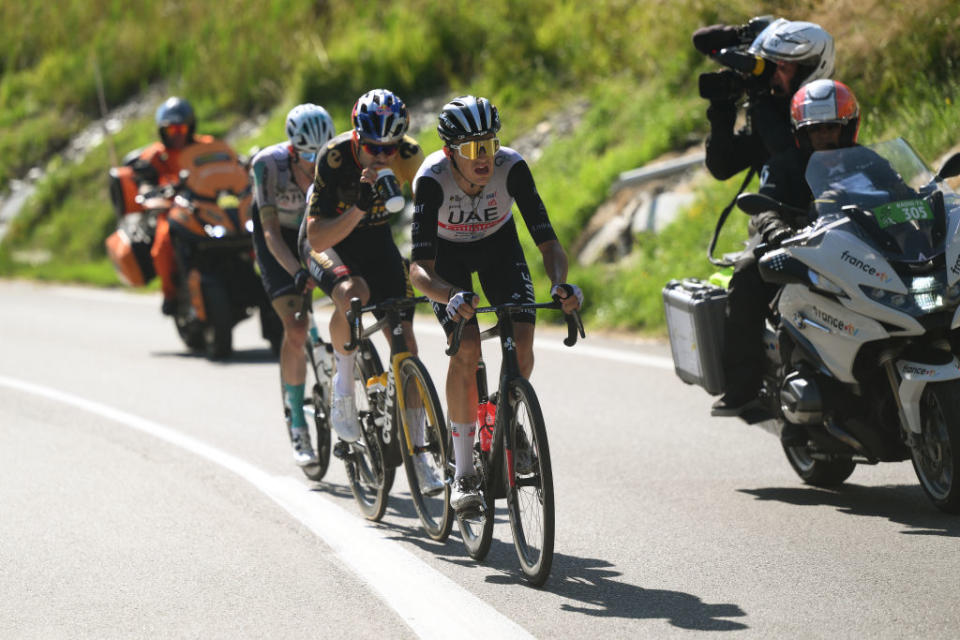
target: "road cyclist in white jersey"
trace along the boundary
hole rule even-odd
[[[581,308],[582,294],[579,288],[567,282],[568,258],[554,231],[526,161],[515,150],[501,146],[497,134],[501,125],[497,108],[486,98],[466,95],[455,98],[443,107],[438,120],[438,133],[445,147],[427,157],[414,180],[415,203],[411,279],[415,287],[432,299],[434,310],[449,338],[460,317],[467,321],[459,351],[450,359],[446,381],[446,393],[456,466],[450,504],[458,511],[477,506],[480,502],[473,456],[478,399],[475,375],[481,354],[479,329],[474,312],[478,305],[478,296],[474,294],[472,274],[476,272],[482,289],[492,304],[535,302],[533,284],[517,233],[512,208],[515,201],[526,225],[541,254],[545,270],[552,283],[551,295],[560,298],[565,313]],[[515,314],[518,359],[522,375],[528,379],[533,368],[534,311]]]
[[[302,467],[317,462],[303,410],[306,373],[306,357],[304,347],[309,322],[304,313],[297,317],[304,305],[304,297],[311,295],[313,281],[300,261],[297,243],[299,230],[306,207],[306,193],[313,181],[315,164],[318,153],[335,134],[333,120],[322,106],[307,103],[296,106],[288,113],[285,124],[288,140],[266,147],[252,159],[251,172],[254,197],[253,217],[254,227],[254,247],[263,285],[283,324],[284,334],[279,356],[284,409],[296,463]]]

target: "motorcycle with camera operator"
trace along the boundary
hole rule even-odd
[[[698,29],[693,35],[693,44],[698,50],[726,67],[722,71],[702,73],[699,78],[699,95],[709,101],[707,115],[711,130],[706,142],[706,166],[715,179],[725,180],[747,168],[758,171],[772,155],[794,146],[789,114],[790,98],[804,84],[833,75],[835,59],[833,38],[816,23],[755,17],[743,26],[714,25]],[[734,130],[741,101],[745,112],[745,127]]]
[[[806,212],[814,199],[804,176],[810,156],[815,151],[851,146],[855,144],[860,122],[859,106],[853,92],[843,83],[822,78],[804,86],[792,97],[791,118],[794,146],[774,155],[762,169],[759,193],[795,209],[793,214],[780,210],[766,210],[752,217],[751,226],[757,231],[751,236],[746,249],[736,258],[728,292],[723,348],[724,395],[712,406],[713,416],[737,416],[754,400],[761,385],[764,359],[762,337],[764,320],[768,313],[768,305],[779,289],[778,285],[766,282],[761,277],[757,264],[757,253],[774,248],[809,222]],[[780,434],[785,443],[799,434],[788,425]]]

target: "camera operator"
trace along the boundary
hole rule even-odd
[[[714,25],[698,29],[693,35],[693,44],[700,51],[727,67],[721,71],[702,73],[699,79],[699,95],[711,102],[706,113],[712,129],[706,143],[706,167],[717,180],[726,180],[749,166],[758,171],[771,156],[794,145],[789,113],[791,96],[803,85],[818,79],[830,77],[834,68],[834,46],[832,37],[818,25],[810,22],[796,22],[764,16],[754,18],[742,26]],[[746,124],[741,130],[734,132],[739,104],[745,95]]]
[[[762,344],[763,324],[769,305],[780,286],[765,282],[760,275],[754,250],[761,242],[770,250],[811,221],[809,217],[767,210],[753,217],[752,226],[756,231],[749,244],[752,249],[744,252],[737,261],[727,301],[723,362],[725,382],[724,396],[713,405],[711,414],[715,416],[737,416],[755,398],[761,385],[764,356]],[[772,156],[762,170],[759,192],[800,211],[808,211],[814,197],[804,178],[810,156],[814,152],[855,146],[860,123],[859,105],[851,89],[843,83],[827,79],[820,79],[806,85],[793,96],[790,112],[793,146]],[[805,429],[788,424],[781,434],[781,441],[787,445],[805,442]],[[886,161],[865,163],[884,164],[887,170],[881,184],[896,183],[896,174]],[[874,152],[864,148],[862,158],[878,158]]]

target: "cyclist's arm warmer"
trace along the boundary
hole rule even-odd
[[[527,164],[523,159],[511,167],[507,180],[507,190],[510,196],[515,200],[535,244],[539,245],[544,242],[558,238],[551,224],[544,204],[537,190],[531,173]]]
[[[414,261],[435,259],[437,254],[438,220],[439,210],[443,200],[443,192],[439,182],[427,176],[421,176],[416,183],[414,202],[414,223],[412,227],[412,257]]]

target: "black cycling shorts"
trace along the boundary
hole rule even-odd
[[[296,295],[293,277],[277,260],[267,246],[257,206],[252,206],[253,234],[253,244],[263,286],[270,300],[286,295]],[[293,256],[298,257],[297,245],[298,231],[281,227],[281,235],[284,242],[290,249]]]
[[[305,238],[305,233],[301,233],[301,258],[312,276],[326,295],[330,296],[336,285],[349,277],[362,277],[370,290],[371,297],[367,304],[374,304],[390,298],[412,297],[413,293],[409,278],[408,263],[403,260],[393,240],[389,225],[384,224],[354,230],[349,236],[333,247],[321,252],[312,252]],[[401,320],[412,320],[414,312],[413,307],[401,310]],[[379,314],[375,316],[379,318],[385,314]]]
[[[535,293],[531,277],[512,217],[509,222],[495,234],[475,242],[455,243],[438,238],[435,270],[438,275],[460,289],[473,292],[472,273],[476,272],[483,292],[492,305],[508,303],[535,303]],[[448,336],[453,332],[456,322],[448,318],[445,303],[433,302],[433,309]],[[534,324],[536,320],[536,310],[530,309],[512,314],[513,321]],[[478,323],[475,316],[468,323]]]

